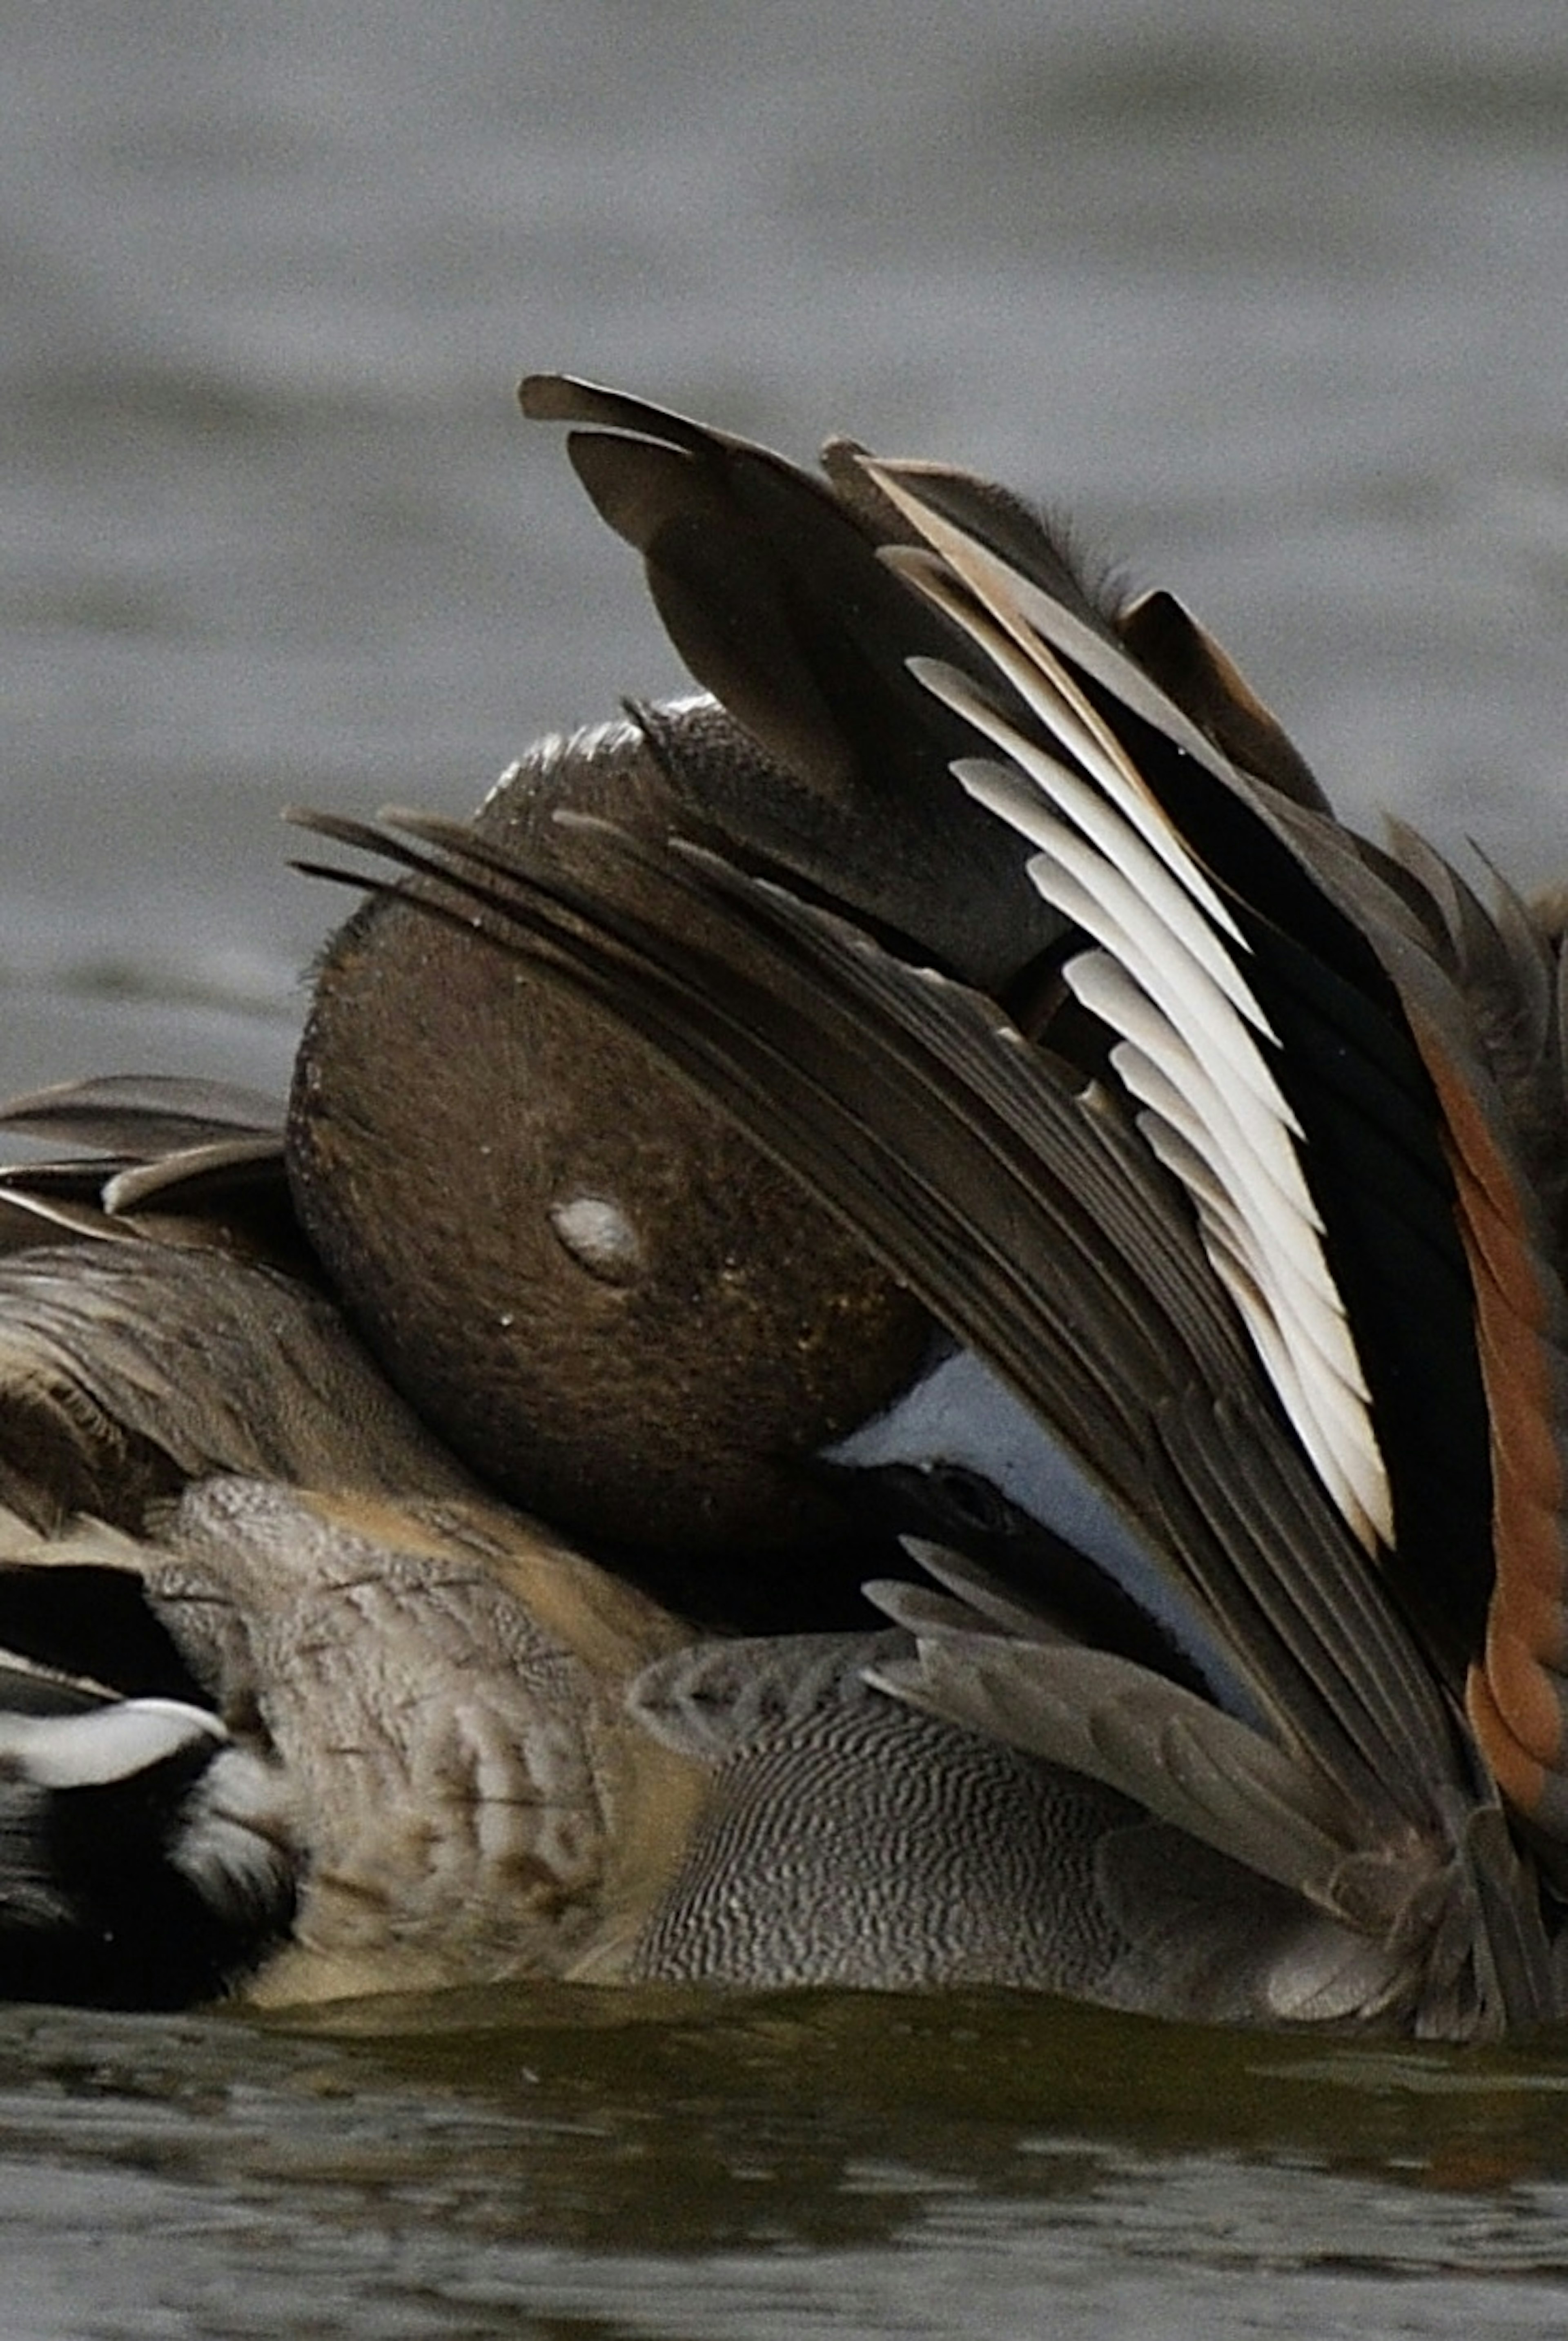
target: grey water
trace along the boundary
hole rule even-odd
[[[987,469],[1075,516],[1082,542],[1196,606],[1359,821],[1388,809],[1532,884],[1568,869],[1562,775],[1568,599],[1568,19],[1554,0],[1391,0],[1285,12],[1226,0],[974,0],[950,10],[839,1],[606,0],[110,5],[0,0],[0,1086],[128,1068],[284,1081],[313,950],[342,906],[289,871],[281,805],[468,807],[528,739],[680,682],[629,557],[581,502],[553,433],[518,418],[516,375],[556,365],[635,388],[804,455],[829,431]],[[0,2015],[0,2332],[11,2336],[517,2334],[678,2336],[1540,2334],[1568,2316],[1568,2067],[1558,2041],[1483,2057],[1209,2037],[1012,1999],[677,2001],[518,1994],[297,2020]]]

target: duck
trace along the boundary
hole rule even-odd
[[[1123,596],[1022,499],[959,470],[829,443],[820,476],[712,427],[566,375],[529,376],[524,412],[556,424],[597,511],[636,551],[695,692],[539,743],[463,823],[412,811],[295,818],[336,854],[301,864],[363,895],[322,955],[287,1106],[220,1084],[112,1075],[14,1100],[0,1119],[48,1151],[0,1176],[0,1996],[164,2008],[228,1996],[266,2006],[512,1979],[713,1987],[1029,1988],[1177,2020],[1494,2039],[1562,2015],[1568,1861],[1563,1670],[1568,1146],[1560,908],[1454,870],[1411,830],[1358,837],[1231,659],[1170,593]]]

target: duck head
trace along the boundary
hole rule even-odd
[[[715,1608],[750,1626],[802,1607],[839,1615],[854,1585],[846,1523],[798,1461],[873,1411],[915,1374],[930,1330],[924,1310],[803,1190],[623,1026],[411,901],[384,896],[354,914],[326,951],[294,1076],[287,1150],[296,1203],[314,1243],[391,1379],[469,1464],[508,1497],[616,1554],[676,1607],[700,1618]],[[552,813],[562,805],[663,829],[687,813],[642,726],[625,722],[538,749],[511,772],[480,813],[477,831],[545,873],[556,854]],[[711,709],[660,712],[660,745],[697,743],[696,761],[737,752]]]

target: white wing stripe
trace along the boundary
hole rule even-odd
[[[1359,1361],[1340,1312],[1314,1279],[1312,1260],[1302,1259],[1299,1220],[1261,1182],[1248,1193],[1253,1209],[1245,1209],[1235,1170],[1236,1153],[1233,1132],[1224,1129],[1224,1102],[1196,1081],[1178,1090],[1160,1066],[1129,1043],[1112,1052],[1118,1073],[1146,1111],[1138,1118],[1152,1145],[1187,1188],[1206,1233],[1222,1234],[1230,1251],[1247,1260],[1282,1330],[1317,1354],[1325,1376],[1348,1390],[1357,1405],[1368,1398]]]
[[[1056,706],[1057,677],[1069,681],[1048,645],[1038,637],[1030,637],[1030,664],[998,629],[986,624],[984,615],[958,595],[943,594],[939,603],[987,653],[1052,736],[1079,762],[1212,920],[1243,951],[1246,945],[1223,902],[1186,848],[1139,774],[1085,702],[1077,701],[1095,732],[1087,736],[1082,724],[1071,727],[1083,743],[1078,752],[1063,734]],[[971,678],[943,662],[917,656],[909,661],[909,671],[936,696],[983,732],[1007,745],[998,733],[1017,734],[978,691]],[[1048,693],[1042,686],[1040,660],[1050,662],[1045,676],[1053,687]],[[929,590],[923,574],[916,573],[923,590]]]
[[[894,549],[883,557],[954,621],[1040,723],[1041,739],[1027,738],[971,677],[943,660],[910,659],[914,675],[1005,759],[959,758],[952,766],[960,785],[1034,846],[1027,869],[1041,895],[1101,947],[1078,953],[1062,971],[1072,992],[1119,1037],[1111,1061],[1141,1111],[1144,1138],[1189,1195],[1210,1261],[1238,1308],[1263,1367],[1333,1500],[1363,1542],[1393,1539],[1392,1503],[1355,1340],[1324,1250],[1323,1230],[1297,1151],[1305,1136],[1260,1045],[1275,1040],[1239,964],[1247,947],[1231,914],[1110,727],[1062,661],[1061,653],[1223,782],[1235,782],[1226,761],[1135,667],[1036,585],[918,501],[894,474],[873,465],[872,475],[934,550]]]
[[[1187,1185],[1202,1218],[1206,1242],[1211,1231],[1236,1256],[1248,1261],[1282,1333],[1290,1326],[1309,1343],[1324,1366],[1325,1385],[1343,1386],[1355,1407],[1368,1397],[1355,1353],[1345,1339],[1343,1320],[1325,1308],[1321,1295],[1293,1259],[1259,1254],[1253,1231],[1236,1214],[1227,1200],[1213,1201],[1213,1169],[1208,1158],[1192,1145],[1189,1128],[1170,1121],[1152,1107],[1139,1116],[1139,1123],[1156,1153]]]
[[[1112,951],[1175,1027],[1214,1051],[1217,1061],[1245,1089],[1261,1116],[1299,1138],[1300,1125],[1280,1093],[1255,1041],[1202,963],[1186,947],[1186,934],[1161,923],[1147,902],[1104,854],[1061,823],[1026,866],[1040,892]]]
[[[1047,791],[1064,816],[1115,865],[1156,917],[1173,929],[1180,929],[1191,954],[1250,1025],[1267,1040],[1275,1036],[1234,961],[1225,951],[1211,924],[1192,917],[1192,899],[1132,825],[1073,769],[1014,734],[1002,741],[999,729],[995,736],[1013,761],[987,758],[958,759],[951,768],[967,793],[1038,846],[1054,842],[1055,827],[1039,792]],[[1031,789],[1016,766],[1038,784]]]
[[[1315,1241],[1318,1221],[1290,1139],[1289,1125],[1253,1083],[1224,1079],[1233,1051],[1220,1047],[1200,1015],[1184,1012],[1186,1004],[1167,967],[1147,965],[1136,946],[1079,886],[1072,873],[1048,867],[1040,872],[1047,899],[1105,945],[1110,966],[1097,953],[1069,961],[1062,973],[1077,997],[1119,1033],[1136,1041],[1161,1063],[1175,1083],[1224,1116],[1223,1139],[1241,1149],[1245,1161],[1255,1164]]]

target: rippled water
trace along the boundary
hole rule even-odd
[[[1567,2076],[1543,2057],[1355,2050],[1186,2032],[996,1995],[917,2002],[813,1996],[732,2003],[543,1994],[379,2010],[372,2037],[300,2033],[222,2018],[158,2023],[14,2014],[0,2032],[0,2211],[9,2335],[612,2335],[682,2341],[816,2341],[816,2336],[1054,2336],[1533,2335],[1558,2330],[1568,2307]]]
[[[287,1070],[304,966],[334,906],[286,871],[282,802],[469,804],[528,736],[678,680],[626,555],[586,510],[551,433],[521,425],[511,395],[522,367],[561,364],[648,391],[803,453],[828,430],[974,463],[1077,513],[1086,534],[1194,601],[1288,720],[1342,803],[1397,808],[1531,879],[1568,862],[1559,797],[1568,583],[1568,24],[1555,0],[1371,0],[1354,11],[1263,11],[1229,0],[972,0],[960,10],[629,0],[423,5],[0,5],[0,516],[5,761],[0,772],[0,1081],[6,1086],[112,1066],[195,1067],[277,1083]],[[1221,2040],[1007,2000],[649,2005],[566,1997],[382,2012],[360,2030],[15,2014],[0,2020],[0,2324],[8,2336],[535,2333],[668,2336],[1541,2334],[1564,2321],[1568,2069],[1557,2043],[1484,2059]]]

